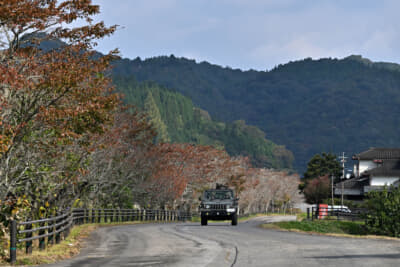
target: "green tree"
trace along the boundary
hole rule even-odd
[[[149,119],[149,122],[154,126],[157,131],[158,135],[157,137],[158,141],[163,143],[171,141],[170,140],[168,134],[167,126],[166,126],[161,117],[160,112],[151,93],[152,92],[148,92],[144,105],[144,109],[148,115]]]
[[[367,202],[368,206],[368,212],[366,216],[366,226],[369,232],[382,235],[387,235],[395,237],[400,237],[400,187],[393,187],[389,188],[385,187],[383,191],[374,191],[369,193]]]
[[[314,179],[325,175],[334,176],[335,180],[339,179],[341,177],[342,169],[339,162],[334,154],[330,153],[322,153],[321,155],[319,154],[314,155],[308,163],[306,172],[304,174],[304,178],[306,182],[311,179]]]
[[[293,151],[295,157],[294,168],[303,173],[308,161],[313,155],[322,151],[332,151],[337,148],[346,147],[347,152],[352,153],[361,151],[369,146],[399,146],[400,127],[396,127],[400,110],[400,77],[399,73],[400,65],[384,63],[374,63],[358,56],[354,56],[342,59],[322,59],[314,60],[310,58],[281,65],[269,71],[244,71],[226,68],[205,62],[197,63],[193,60],[163,56],[142,60],[138,58],[134,60],[124,59],[115,63],[114,74],[129,77],[135,76],[138,82],[145,81],[153,81],[163,86],[175,89],[192,100],[195,105],[207,110],[213,118],[223,122],[230,122],[241,119],[245,120],[247,124],[258,126],[266,133],[268,138],[279,144],[284,144]],[[301,109],[297,104],[302,103]],[[312,127],[303,127],[310,124]]]
[[[151,122],[161,136],[161,140],[167,140],[173,143],[191,143],[203,145],[211,145],[217,148],[224,149],[232,156],[249,156],[253,166],[258,167],[265,167],[279,169],[291,169],[294,158],[292,152],[286,149],[284,146],[280,146],[265,138],[265,133],[257,127],[249,125],[243,120],[225,123],[214,120],[207,111],[201,109],[196,107],[189,98],[171,89],[165,88],[155,83],[149,82],[138,82],[131,77],[118,77],[113,79],[116,89],[125,96],[124,102],[129,105],[134,105],[148,113]]]

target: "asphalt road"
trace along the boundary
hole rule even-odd
[[[256,226],[263,222],[293,219],[293,217],[282,217],[263,217],[244,222],[239,222],[239,226],[232,226],[228,223],[212,223],[207,226],[202,226],[198,223],[154,224],[130,225],[100,228],[93,233],[88,240],[87,246],[76,258],[58,263],[50,266],[178,266],[188,267],[203,266],[322,266],[378,266],[382,267],[391,266],[400,267],[400,242],[393,240],[346,238],[333,237],[286,232],[259,228]]]

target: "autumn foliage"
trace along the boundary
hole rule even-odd
[[[4,229],[3,223],[12,217],[21,220],[49,216],[68,207],[135,207],[172,208],[194,210],[198,207],[198,197],[204,189],[211,188],[217,183],[222,183],[234,188],[241,200],[241,209],[245,212],[266,211],[272,200],[281,201],[285,205],[296,200],[298,177],[281,172],[252,168],[248,158],[240,157],[232,158],[223,150],[212,147],[187,144],[157,143],[165,140],[155,133],[152,117],[132,107],[123,107],[120,102],[120,96],[114,93],[108,74],[110,63],[117,55],[117,50],[105,55],[96,54],[93,49],[98,40],[116,31],[116,26],[107,27],[102,23],[93,23],[91,17],[99,12],[99,7],[92,4],[90,0],[0,0],[0,212],[0,240]],[[45,49],[40,45],[46,41],[61,41],[62,45],[52,49]],[[79,19],[84,26],[72,28],[67,26]]]
[[[307,184],[304,190],[304,194],[308,203],[313,203],[318,204],[322,202],[322,200],[328,198],[330,193],[331,188],[330,187],[330,179],[329,175],[326,175],[310,180]]]
[[[74,206],[99,207],[133,207],[137,205],[144,207],[196,209],[198,197],[204,189],[214,187],[216,183],[223,183],[233,188],[242,199],[241,209],[246,212],[266,211],[272,199],[286,203],[294,200],[299,177],[281,172],[252,168],[248,158],[240,157],[232,158],[223,150],[212,147],[187,144],[157,143],[165,140],[156,135],[151,117],[132,107],[121,107],[120,96],[114,94],[112,84],[107,74],[110,63],[116,56],[117,50],[101,56],[93,51],[96,41],[114,32],[117,26],[106,27],[102,22],[94,23],[91,18],[99,12],[99,7],[92,4],[90,0],[0,0],[0,200],[1,211],[9,217],[25,218],[46,216],[64,208]],[[62,45],[52,49],[45,49],[40,45],[45,41],[61,41]],[[66,27],[79,19],[84,26],[72,28]]]
[[[11,215],[18,215],[18,203],[27,203],[30,213],[36,213],[46,206],[63,205],[68,203],[57,203],[67,191],[72,196],[79,183],[78,177],[82,170],[82,164],[87,158],[92,135],[103,133],[108,125],[112,124],[114,111],[120,102],[118,96],[112,93],[110,81],[105,74],[111,60],[115,57],[116,51],[102,57],[94,57],[93,47],[95,40],[115,32],[116,26],[107,27],[102,23],[92,24],[91,17],[99,12],[99,7],[88,1],[24,0],[5,0],[0,2],[0,155],[0,200],[7,201],[8,205],[3,206],[3,211]],[[57,49],[41,50],[40,43],[46,40],[54,40],[63,39],[65,45]],[[78,19],[85,21],[87,25],[70,29],[66,26]],[[26,202],[19,201],[22,197]]]

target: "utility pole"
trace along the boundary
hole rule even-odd
[[[334,202],[334,176],[332,173],[331,178],[331,196],[332,204],[332,208],[333,210]]]
[[[347,157],[345,157],[345,152],[342,152],[342,156],[339,156],[340,161],[342,164],[342,174],[341,181],[342,179],[341,186],[341,207],[343,210],[344,194],[344,190],[345,168],[345,164]]]

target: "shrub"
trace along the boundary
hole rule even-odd
[[[369,211],[366,217],[366,226],[369,232],[381,235],[386,235],[394,237],[400,237],[400,187],[395,188],[393,186],[389,188],[385,187],[382,191],[376,191],[368,193],[368,207]]]

